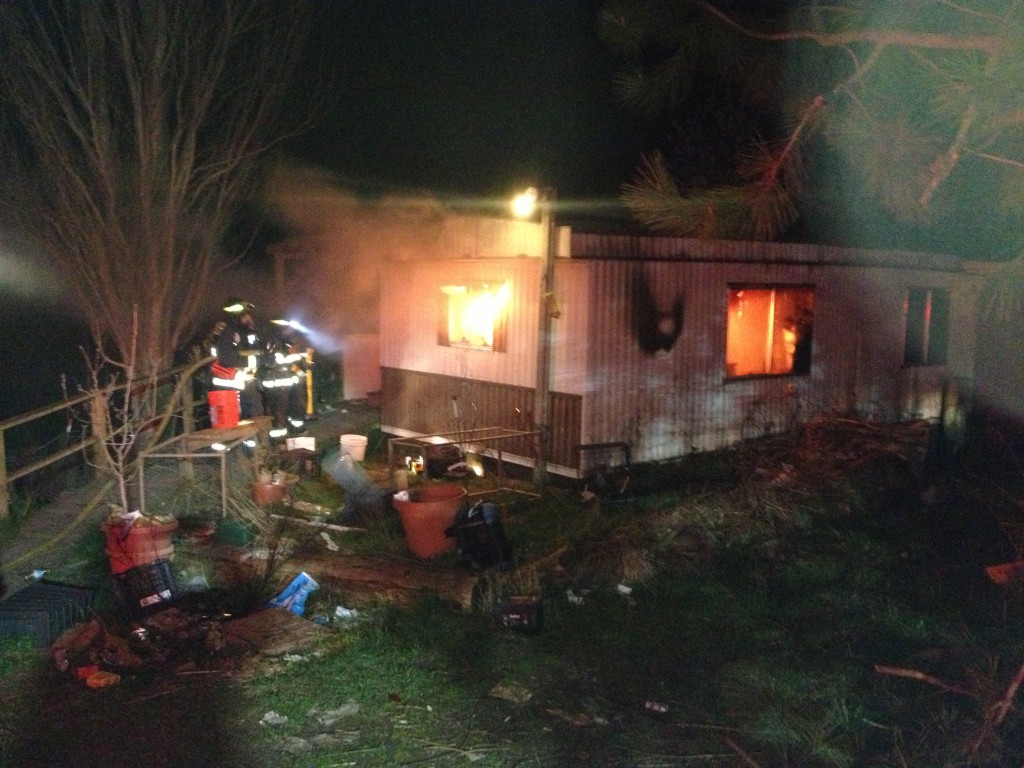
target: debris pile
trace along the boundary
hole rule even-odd
[[[804,465],[812,465],[826,472],[844,471],[855,465],[870,461],[880,456],[900,457],[916,474],[922,471],[929,446],[931,426],[924,420],[890,424],[833,416],[817,416],[804,425],[796,452]]]
[[[877,514],[894,509],[907,509],[919,505],[921,492],[920,485],[929,448],[931,425],[926,421],[886,424],[825,414],[809,420],[795,436],[779,436],[743,447],[751,459],[750,471],[743,475],[749,491],[753,482],[765,490],[786,489],[816,493],[832,500],[839,509],[854,513]]]
[[[98,617],[75,625],[59,635],[50,648],[50,654],[56,669],[74,680],[82,680],[92,687],[91,678],[99,672],[107,685],[118,682],[122,677],[163,672],[174,674],[205,672],[235,673],[245,670],[260,656],[279,656],[313,647],[327,629],[323,626],[300,617],[286,608],[268,607],[239,617],[207,610],[180,601],[175,605],[167,607],[128,627],[111,627]]]

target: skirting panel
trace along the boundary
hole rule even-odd
[[[381,402],[381,423],[415,434],[447,433],[494,427],[528,431],[533,429],[534,389],[385,367],[381,369],[382,379]],[[578,461],[576,450],[581,434],[581,396],[551,392],[549,405],[551,431],[548,460],[553,464],[576,468]],[[523,441],[522,445],[508,444],[503,450],[533,459],[534,448]]]

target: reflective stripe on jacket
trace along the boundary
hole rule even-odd
[[[235,378],[237,372],[236,368],[224,366],[215,361],[211,363],[211,374],[216,379],[223,379],[230,380]]]
[[[224,366],[215,361],[211,365],[211,371],[212,377],[211,384],[215,387],[244,390],[248,379],[244,372],[235,368]]]

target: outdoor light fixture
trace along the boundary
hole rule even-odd
[[[553,209],[556,196],[555,189],[531,187],[514,197],[511,208],[517,217],[530,218],[539,205],[540,219],[543,235],[538,303],[539,320],[538,327],[537,361],[534,408],[535,427],[538,433],[537,455],[533,478],[534,483],[542,492],[547,482],[547,472],[546,468],[550,427],[549,420],[552,332],[554,276],[554,254],[556,243]]]
[[[535,187],[531,187],[513,198],[511,206],[513,214],[518,218],[528,218],[533,215],[538,203],[539,197],[539,192]]]

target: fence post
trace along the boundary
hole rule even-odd
[[[195,405],[193,392],[194,380],[194,375],[191,371],[186,373],[187,381],[182,387],[181,403],[182,423],[182,434],[189,435],[195,431],[195,417],[194,413]],[[193,462],[191,458],[181,462],[181,473],[190,480],[194,477],[194,467]]]
[[[6,434],[5,430],[0,430],[0,519],[4,519],[10,516],[10,504],[11,500],[8,490],[6,467],[6,450],[5,446]]]
[[[193,389],[193,385],[194,375],[188,375],[186,384],[182,388],[182,433],[189,434],[195,430],[195,419],[194,415],[195,405]]]

